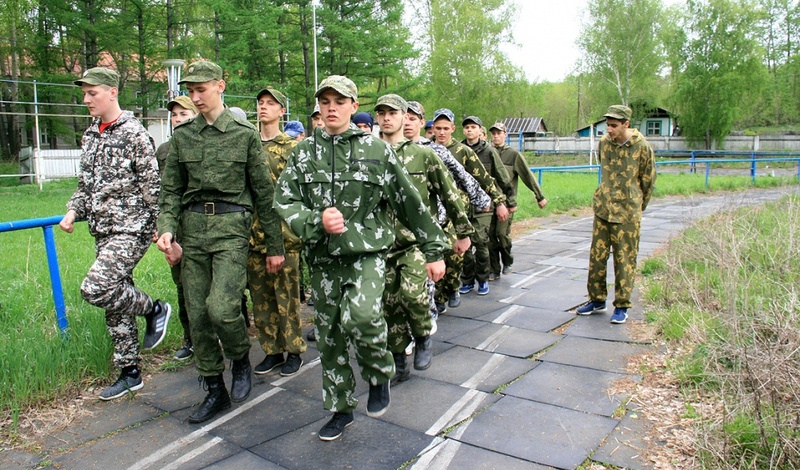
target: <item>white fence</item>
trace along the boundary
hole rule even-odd
[[[42,182],[54,179],[62,178],[77,177],[79,173],[79,168],[81,153],[81,149],[40,150],[38,161],[34,158],[34,150],[29,147],[24,149],[20,153],[20,168],[19,172],[21,182],[28,183],[34,182],[37,174]]]
[[[715,145],[709,150],[777,152],[800,152],[800,136],[790,135],[762,135],[760,136],[730,136],[725,139],[724,145],[719,148]],[[593,139],[589,137],[574,137],[539,137],[535,138],[527,137],[524,142],[524,151],[548,153],[588,153],[596,148],[599,137]],[[696,150],[696,147],[690,147],[684,137],[661,137],[652,136],[646,138],[655,151],[687,151]],[[509,145],[515,148],[520,148],[517,135],[511,135]]]

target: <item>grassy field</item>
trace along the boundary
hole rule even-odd
[[[62,340],[57,330],[41,230],[33,229],[0,234],[4,256],[0,257],[0,281],[4,287],[0,299],[0,371],[0,423],[6,433],[13,433],[19,416],[29,408],[71,395],[93,383],[111,378],[111,343],[105,329],[103,312],[87,304],[81,298],[78,286],[94,259],[93,239],[89,236],[85,223],[79,223],[72,235],[56,229],[56,240],[70,326],[68,339]],[[543,178],[543,190],[549,202],[545,210],[539,210],[530,191],[521,188],[516,220],[560,214],[570,215],[577,209],[588,207],[597,183],[596,173],[546,173]],[[43,192],[33,185],[0,187],[0,220],[5,221],[57,215],[65,213],[65,204],[74,190],[75,179],[45,183]],[[135,270],[136,284],[151,295],[175,303],[175,292],[167,264],[154,246]],[[703,175],[659,174],[656,196],[707,192]],[[154,353],[143,352],[145,373],[154,354],[170,357],[183,338],[176,314],[172,319],[167,339]],[[749,177],[713,177],[710,190],[732,190],[752,187]],[[796,178],[758,178],[757,187],[797,184]]]

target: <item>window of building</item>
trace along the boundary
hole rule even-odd
[[[646,128],[646,136],[661,136],[661,121],[647,121]]]
[[[48,129],[46,123],[40,122],[39,128],[40,132],[40,145],[42,146],[49,145],[50,143],[49,138],[49,134]]]

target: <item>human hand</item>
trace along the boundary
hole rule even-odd
[[[74,210],[69,210],[64,217],[59,223],[59,227],[64,231],[68,233],[73,233],[74,227],[74,223],[76,214]]]
[[[276,256],[266,256],[266,268],[268,273],[274,274],[281,270],[285,261],[285,257],[282,255],[278,255]]]
[[[427,263],[426,267],[428,278],[434,282],[438,282],[444,275],[446,270],[446,266],[444,260],[439,260],[431,263]]]
[[[468,237],[456,240],[453,248],[455,253],[458,255],[460,255],[464,253],[470,248],[471,244],[471,239]]]
[[[345,230],[343,214],[335,207],[329,207],[324,210],[322,214],[322,222],[324,230],[329,234],[339,234],[344,233]]]

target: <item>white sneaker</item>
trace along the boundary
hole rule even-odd
[[[413,353],[415,345],[415,341],[413,339],[412,341],[407,347],[405,350],[405,354],[408,356],[409,356]]]
[[[432,325],[430,333],[431,336],[435,334],[438,329],[437,324],[437,320],[434,318],[433,317],[431,321]]]

